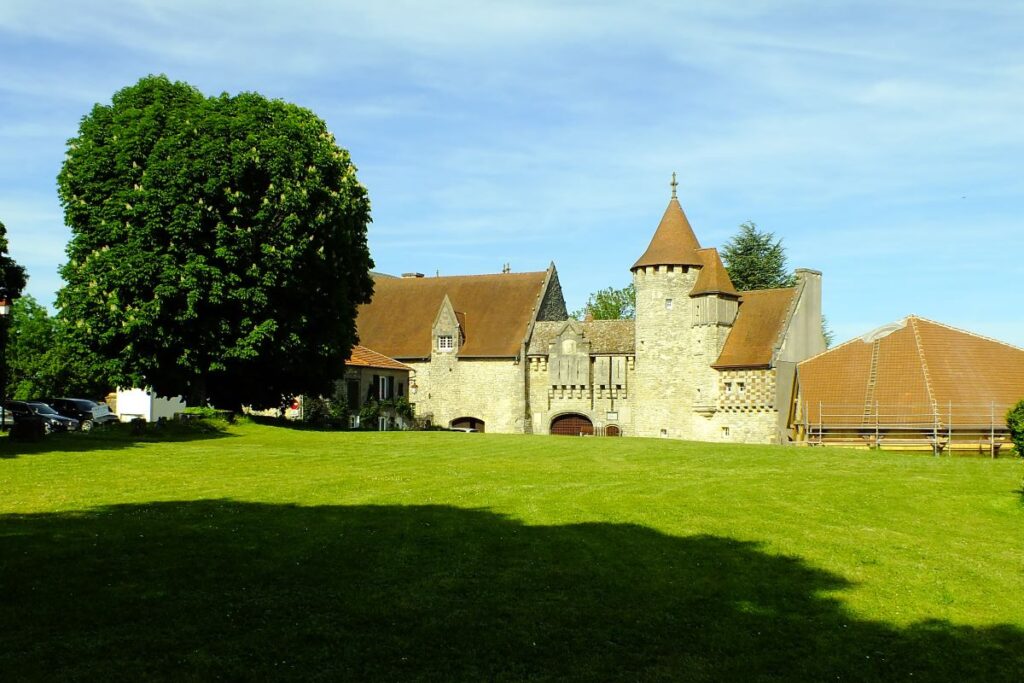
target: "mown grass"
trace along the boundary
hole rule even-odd
[[[1024,680],[1024,466],[1019,459],[956,458],[854,451],[715,445],[634,439],[588,439],[444,433],[328,433],[243,424],[206,433],[68,435],[31,445],[0,444],[0,679],[160,679],[563,680],[820,680]]]

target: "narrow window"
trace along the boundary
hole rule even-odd
[[[726,394],[732,393],[732,382],[726,382],[724,383],[725,389]]]
[[[737,382],[737,389],[738,393],[743,394],[745,391],[745,383],[743,382]]]
[[[668,310],[672,310],[673,308],[673,299],[669,298],[665,298],[665,309]]]
[[[730,430],[729,426],[722,426],[721,430],[723,438],[724,437],[729,437],[730,435]]]

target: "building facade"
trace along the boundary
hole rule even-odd
[[[415,274],[398,278],[377,278],[374,300],[359,310],[359,335],[363,342],[412,368],[409,397],[419,416],[442,426],[464,426],[505,433],[586,434],[761,443],[788,441],[796,363],[826,349],[821,330],[821,274],[801,268],[795,287],[751,292],[735,291],[716,249],[701,247],[674,193],[645,253],[631,267],[636,293],[636,320],[579,321],[568,318],[554,263],[545,272],[428,278]]]

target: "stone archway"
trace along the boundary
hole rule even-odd
[[[451,421],[450,428],[454,429],[463,430],[472,429],[478,432],[485,432],[485,423],[483,420],[473,417],[460,417]]]
[[[560,415],[552,419],[550,427],[550,434],[555,435],[594,435],[594,429],[592,421],[584,415],[573,413]]]
[[[621,436],[621,429],[616,425],[607,425],[605,428],[605,436],[614,437]]]

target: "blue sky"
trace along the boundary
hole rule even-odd
[[[824,271],[824,307],[839,342],[912,313],[1024,346],[1020,296],[1024,247],[1024,3],[943,0],[867,2],[403,2],[155,2],[4,0],[0,5],[0,219],[7,225],[13,256],[30,269],[29,293],[52,304],[68,237],[54,186],[66,143],[89,108],[148,73],[163,73],[213,94],[251,90],[304,105],[320,115],[352,155],[374,204],[369,244],[379,271],[460,274],[541,269],[555,261],[570,309],[598,288],[628,284],[630,265],[644,250],[668,201],[670,172],[679,173],[679,197],[703,246],[721,246],[746,219],[784,239],[792,265]]]

